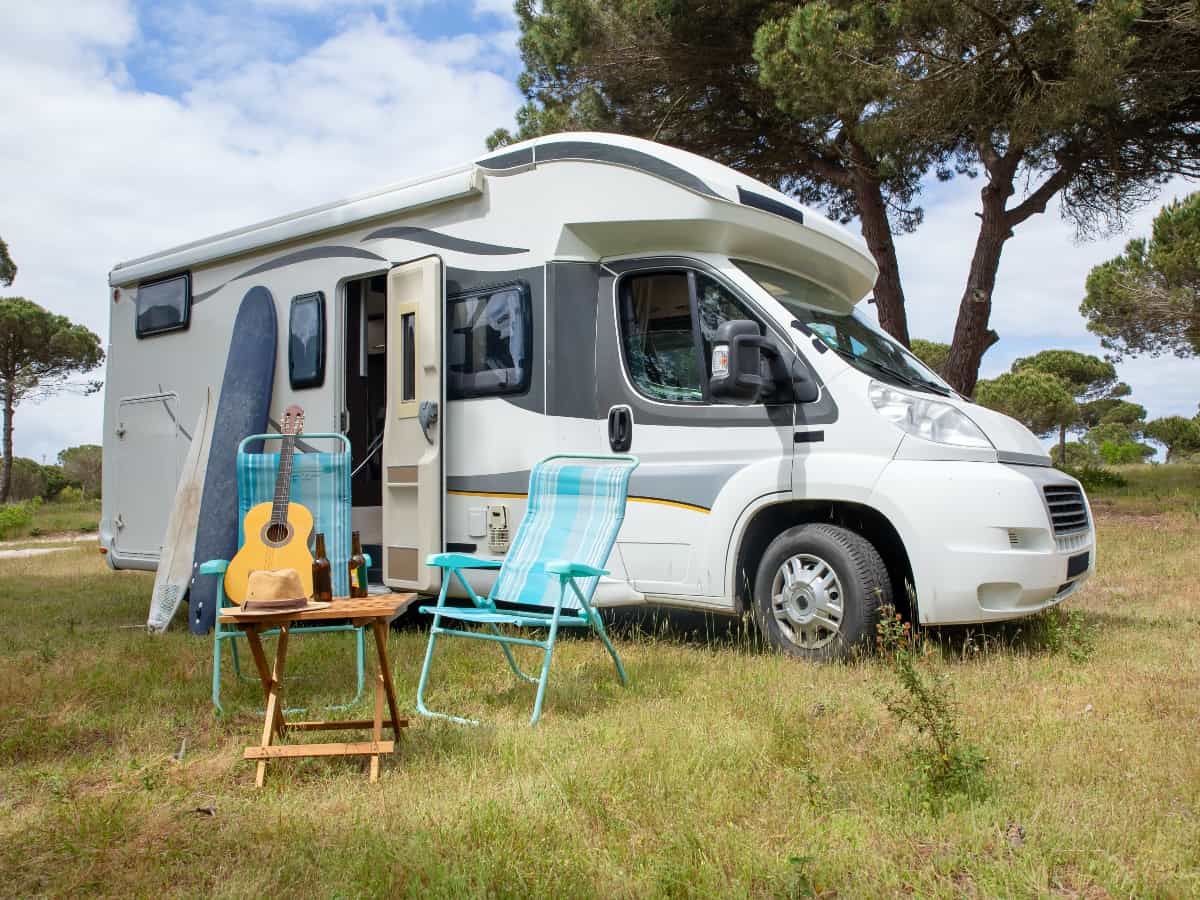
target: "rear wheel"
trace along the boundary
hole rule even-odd
[[[796,657],[820,661],[844,658],[872,642],[882,606],[892,602],[891,583],[885,565],[872,544],[858,534],[843,527],[822,523],[807,523],[786,530],[769,545],[759,565],[754,588],[754,612],[759,626],[772,648]]]

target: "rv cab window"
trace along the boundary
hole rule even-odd
[[[292,389],[300,389],[322,386],[324,379],[325,351],[324,296],[320,291],[295,297],[291,303],[289,323],[289,378]]]
[[[190,285],[190,274],[186,273],[165,279],[140,284],[137,289],[135,334],[138,338],[187,328],[189,323],[191,298]]]
[[[528,390],[531,374],[532,320],[530,293],[524,284],[514,284],[452,296],[448,300],[447,347],[447,399],[462,399],[520,393]]]

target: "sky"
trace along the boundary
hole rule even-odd
[[[511,125],[520,102],[516,23],[509,0],[203,0],[175,3],[122,0],[0,0],[0,231],[21,271],[4,294],[28,297],[91,328],[107,342],[107,273],[116,262],[228,229],[439,170],[479,155],[494,128]],[[984,359],[984,377],[1004,372],[1015,358],[1052,346],[1100,353],[1077,311],[1089,268],[1119,252],[1130,235],[1145,233],[1160,203],[1196,188],[1176,181],[1154,203],[1131,218],[1127,233],[1081,244],[1055,207],[1021,226],[1005,248],[991,322],[1002,338]],[[974,238],[980,182],[962,179],[926,187],[926,221],[917,233],[899,238],[898,247],[913,336],[949,340]],[[102,398],[62,395],[38,404],[24,403],[15,415],[16,454],[51,463],[65,446],[102,442]],[[1152,416],[1195,413],[1200,394],[1200,361],[1169,358],[1124,361],[1117,370]]]

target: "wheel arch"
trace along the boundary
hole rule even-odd
[[[855,532],[870,542],[882,557],[892,583],[892,593],[897,610],[911,620],[916,620],[915,593],[911,594],[906,586],[915,584],[910,557],[898,530],[886,515],[872,506],[850,501],[804,499],[767,503],[748,510],[736,538],[736,550],[727,580],[736,613],[741,616],[751,608],[753,589],[759,563],[772,540],[788,528],[804,523],[821,522],[838,525]]]

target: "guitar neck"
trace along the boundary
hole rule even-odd
[[[272,506],[271,521],[281,523],[286,521],[290,495],[293,457],[296,434],[285,434],[282,441],[279,464]]]

